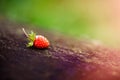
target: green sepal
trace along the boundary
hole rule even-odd
[[[33,46],[33,42],[29,42],[26,46],[28,47],[32,47]]]
[[[28,38],[29,44],[28,42],[27,47],[32,47],[33,45],[33,43],[35,39],[36,35],[36,32],[35,34],[32,30],[30,34],[28,34]]]
[[[30,41],[34,41],[36,36],[36,35],[32,30],[30,34],[28,34],[28,40]]]

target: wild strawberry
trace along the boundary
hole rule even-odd
[[[41,35],[36,35],[32,30],[30,34],[27,34],[24,29],[23,27],[23,31],[26,36],[27,36],[29,43],[28,42],[27,47],[33,47],[31,46],[42,49],[44,48],[48,48],[50,44],[48,40],[47,41],[47,37],[46,39],[45,37]]]
[[[47,48],[49,46],[49,42],[44,36],[38,35],[35,37],[34,44],[34,46],[37,48]]]

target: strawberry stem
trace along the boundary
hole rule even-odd
[[[29,37],[24,28],[22,28],[23,31],[26,37]]]

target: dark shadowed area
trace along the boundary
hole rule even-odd
[[[72,38],[57,34],[52,33],[54,32],[49,32],[45,30],[27,25],[19,24],[5,20],[1,19],[0,22],[0,80],[120,80],[120,52],[116,50],[104,47],[103,45],[97,44],[91,41],[82,39],[81,40],[77,40]],[[49,48],[40,50],[42,49],[28,48],[26,46],[27,40],[21,29],[22,29],[23,26],[28,32],[32,30],[38,34],[41,34],[47,37],[51,44]]]

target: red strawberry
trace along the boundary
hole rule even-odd
[[[47,48],[49,46],[49,42],[44,36],[38,35],[35,37],[34,44],[34,46],[37,48]]]
[[[29,44],[28,42],[27,47],[33,47],[31,46],[38,48],[42,48],[40,49],[46,48],[50,45],[49,41],[48,41],[46,37],[45,39],[45,37],[41,35],[36,35],[32,30],[30,34],[27,34],[24,29],[23,27],[23,31],[24,33],[27,37],[29,41]]]

